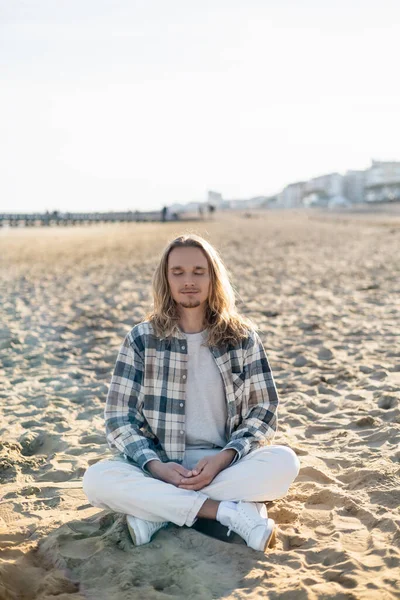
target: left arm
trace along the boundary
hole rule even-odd
[[[274,438],[278,424],[277,410],[279,402],[277,389],[264,347],[257,333],[253,333],[250,339],[249,346],[245,356],[244,367],[250,388],[248,396],[244,399],[246,412],[242,422],[232,434],[230,440],[223,450],[233,449],[237,452],[231,464],[233,464],[253,450],[264,445]]]

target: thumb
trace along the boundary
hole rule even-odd
[[[183,465],[177,465],[176,468],[180,475],[187,477],[189,477],[192,475],[192,471],[190,471],[182,466]]]
[[[205,458],[201,458],[203,459],[200,459],[195,467],[194,466],[193,472],[195,475],[199,474],[207,463],[207,459]]]

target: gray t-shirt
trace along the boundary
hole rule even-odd
[[[192,448],[204,448],[223,447],[227,444],[225,429],[227,418],[227,407],[223,380],[210,349],[202,344],[206,337],[206,330],[199,333],[191,334],[186,333],[188,349],[188,364],[186,404],[186,446]]]

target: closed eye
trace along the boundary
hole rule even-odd
[[[180,273],[174,273],[175,276],[179,276],[184,274],[182,272]],[[203,273],[197,272],[199,273],[194,273],[194,275],[198,275],[200,276],[205,274]]]

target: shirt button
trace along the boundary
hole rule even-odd
[[[181,429],[180,434],[183,434],[185,432],[182,430]]]
[[[182,378],[185,379],[186,379],[186,375],[183,375]]]
[[[180,407],[183,407],[185,405],[182,403],[180,403]]]

